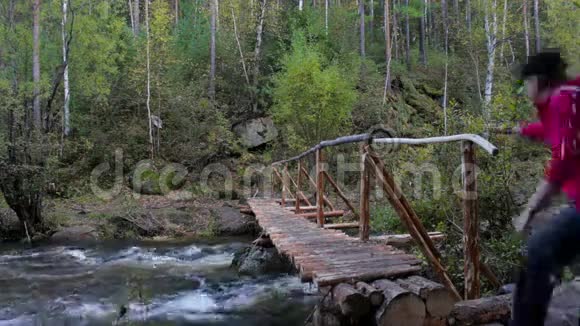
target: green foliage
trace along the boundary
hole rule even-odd
[[[336,65],[327,63],[316,48],[306,43],[303,33],[297,33],[293,39],[291,53],[283,59],[283,71],[275,77],[273,94],[274,102],[272,113],[279,124],[288,126],[290,132],[296,135],[298,139],[298,144],[291,144],[298,148],[340,135],[349,128],[351,111],[356,98],[354,86],[343,77],[343,71]]]

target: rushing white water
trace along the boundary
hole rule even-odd
[[[230,266],[235,251],[246,244],[235,242],[228,242],[216,245],[198,243],[181,245],[169,244],[95,244],[82,247],[50,246],[28,249],[22,248],[0,249],[0,325],[108,325],[115,324],[180,325],[302,325],[306,316],[315,302],[315,290],[301,283],[297,277],[289,275],[264,276],[256,279],[240,277]]]

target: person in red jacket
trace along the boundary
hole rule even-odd
[[[516,326],[526,326],[543,325],[545,320],[554,285],[551,280],[552,276],[557,274],[580,254],[580,145],[580,111],[577,115],[580,92],[580,77],[570,81],[566,77],[566,64],[557,51],[547,51],[528,58],[528,63],[522,66],[521,75],[526,82],[528,94],[538,109],[540,121],[516,129],[522,136],[545,142],[552,150],[552,157],[548,165],[546,176],[530,200],[524,213],[514,221],[514,225],[519,232],[528,232],[531,223],[538,212],[547,207],[554,196],[562,192],[566,194],[570,201],[570,207],[564,210],[534,231],[527,244],[527,261],[516,286],[513,309],[512,324]]]

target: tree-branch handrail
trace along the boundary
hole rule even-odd
[[[373,143],[392,144],[417,145],[421,145],[452,142],[461,141],[470,141],[476,144],[490,154],[495,156],[499,153],[499,149],[494,145],[484,138],[475,134],[460,134],[456,135],[422,138],[373,138]],[[271,165],[279,165],[299,160],[306,156],[314,153],[318,150],[328,147],[332,147],[345,144],[367,142],[371,138],[371,134],[360,134],[354,135],[340,137],[333,140],[328,140],[320,142],[319,144],[298,155],[288,159],[275,162]]]

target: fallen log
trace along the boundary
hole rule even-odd
[[[426,318],[426,311],[424,302],[419,296],[409,291],[404,289],[394,282],[386,280],[379,280],[372,283],[373,286],[381,290],[384,295],[384,301],[376,313],[376,323],[380,326],[422,326]]]
[[[324,225],[324,229],[333,229],[337,230],[344,229],[355,229],[360,227],[359,223],[358,222],[355,222],[351,223],[342,223],[326,224]]]
[[[453,308],[456,301],[451,292],[442,285],[419,276],[412,276],[406,279],[400,279],[396,281],[401,287],[417,295],[423,299],[425,303],[427,315],[434,318],[447,317]]]
[[[366,283],[362,282],[358,282],[355,284],[355,288],[362,294],[369,299],[370,302],[372,306],[377,307],[381,305],[383,303],[384,299],[384,295],[381,291],[374,287]]]
[[[333,292],[333,298],[338,304],[343,315],[348,316],[353,318],[357,318],[365,315],[370,313],[371,308],[371,304],[368,297],[359,292],[351,285],[345,283],[341,283],[334,287]]]
[[[462,301],[456,304],[452,310],[448,320],[449,324],[455,326],[477,325],[498,322],[505,323],[509,321],[511,313],[511,302],[512,296],[510,294],[500,296],[488,297],[474,300]]]

